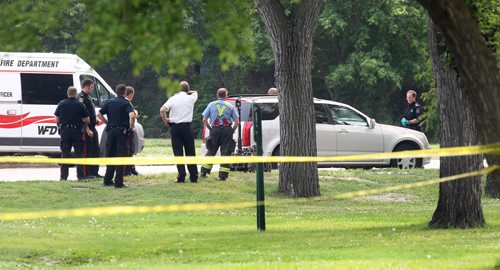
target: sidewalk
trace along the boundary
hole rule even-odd
[[[51,167],[47,168],[12,168],[0,169],[0,181],[8,182],[13,181],[59,181],[59,167]],[[172,173],[177,173],[176,165],[169,165],[167,166],[136,166],[136,170],[141,174],[149,174]],[[69,175],[68,180],[76,180],[76,169],[73,167],[69,169]],[[100,166],[99,174],[104,175],[106,168],[105,166]],[[218,171],[218,165],[214,166],[214,171]]]

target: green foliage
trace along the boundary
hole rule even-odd
[[[439,143],[440,131],[440,117],[439,119],[440,113],[439,108],[437,100],[437,90],[434,85],[428,92],[422,94],[421,98],[427,105],[424,112],[423,121],[421,124],[430,142]],[[431,84],[435,85],[435,83]]]
[[[366,1],[335,1],[327,1],[320,17],[316,44],[313,76],[324,77],[325,87],[314,87],[316,95],[333,99],[353,105],[382,122],[392,122],[398,120],[401,113],[401,107],[391,104],[409,88],[416,89],[427,88],[431,78],[426,61],[429,57],[427,52],[426,23],[423,9],[414,3],[400,0]],[[404,99],[396,101],[402,104]]]
[[[261,233],[256,230],[255,207],[236,209],[230,207],[233,202],[255,201],[255,174],[231,172],[229,181],[219,182],[212,176],[195,185],[187,183],[183,185],[173,183],[176,174],[145,175],[126,178],[131,187],[121,190],[102,186],[101,181],[81,182],[74,181],[60,182],[46,181],[1,183],[0,212],[25,212],[88,207],[172,205],[194,203],[226,203],[228,208],[200,211],[133,214],[128,215],[49,218],[34,220],[0,222],[0,268],[52,268],[63,269],[76,268],[95,269],[112,268],[135,269],[223,269],[227,268],[250,269],[467,269],[475,268],[490,269],[499,264],[498,235],[500,228],[500,201],[484,197],[483,206],[487,222],[486,227],[470,230],[455,229],[443,230],[431,230],[425,227],[435,208],[438,191],[437,185],[348,200],[333,200],[327,198],[339,193],[385,187],[397,184],[412,183],[438,177],[438,170],[354,170],[320,171],[320,182],[322,189],[320,200],[302,201],[283,198],[278,192],[278,173],[265,173],[267,231]]]
[[[487,43],[490,48],[497,57],[497,67],[500,67],[500,26],[500,5],[498,0],[474,0],[473,4],[475,15],[478,20],[479,25],[481,32]]]
[[[65,20],[66,10],[70,9],[71,1],[67,0],[56,0],[34,1],[21,0],[17,1],[0,1],[0,16],[1,20],[0,35],[0,51],[39,51],[43,46],[42,37],[57,33],[61,26],[59,22]],[[69,38],[66,36],[59,37],[63,39]]]
[[[231,1],[170,1],[166,2],[158,1],[101,1],[89,5],[90,13],[96,15],[91,17],[80,37],[83,45],[80,51],[84,57],[102,63],[125,51],[129,51],[135,67],[134,74],[138,75],[142,69],[149,67],[160,75],[159,84],[169,90],[170,95],[175,92],[177,81],[171,77],[175,74],[184,74],[189,66],[196,62],[201,61],[204,50],[202,42],[212,44],[219,49],[218,53],[222,69],[226,69],[230,66],[238,64],[241,55],[252,54],[250,39],[251,32],[248,27],[247,1],[241,1],[237,6]],[[202,19],[209,35],[204,36],[204,41],[198,38],[192,28],[195,24],[194,19]],[[202,18],[192,18],[191,9],[200,11]]]

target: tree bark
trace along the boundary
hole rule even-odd
[[[290,156],[317,156],[314,102],[313,101],[311,67],[313,39],[322,1],[316,0],[301,1],[293,5],[288,16],[279,0],[254,0],[258,12],[264,24],[271,41],[272,49],[275,61],[275,75],[276,85],[279,90],[280,136],[280,147],[281,155]],[[308,197],[320,195],[317,163],[281,163],[279,173],[279,189],[282,194],[292,197]]]
[[[496,63],[496,57],[488,47],[479,30],[479,26],[472,15],[471,8],[466,1],[460,0],[418,0],[426,9],[433,21],[441,31],[449,49],[452,53],[466,91],[465,94],[472,107],[473,113],[478,129],[480,141],[485,144],[497,143],[500,139],[500,97],[500,73]],[[487,194],[492,195],[500,193],[500,172],[497,171],[488,176],[487,187]],[[486,156],[489,165],[500,164],[500,156]]]
[[[460,78],[455,70],[443,59],[446,48],[445,43],[439,31],[430,18],[428,24],[428,33],[429,45],[433,66],[433,73],[436,81],[441,121],[441,147],[467,146],[479,144],[476,125],[470,103],[466,97],[464,87],[460,83]],[[439,187],[439,197],[438,204],[429,226],[433,228],[447,228],[451,227],[470,228],[482,226],[485,222],[482,210],[481,197],[481,176],[476,176],[455,181],[442,183]],[[472,156],[446,157],[440,158],[440,177],[444,177],[478,170],[482,168],[482,156],[476,155]]]

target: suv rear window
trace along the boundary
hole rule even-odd
[[[261,109],[262,115],[262,120],[272,120],[276,119],[279,115],[279,110],[278,103],[260,103],[259,105]]]
[[[23,104],[38,104],[57,105],[62,100],[67,98],[67,91],[68,87],[73,85],[73,80],[72,75],[56,74],[39,74],[21,73],[22,101]]]
[[[276,103],[258,103],[261,109],[262,115],[262,120],[272,120],[276,119],[279,115],[279,111],[278,104]],[[252,105],[253,103],[246,102],[242,102],[241,105],[241,121],[247,121],[252,119]],[[234,101],[233,104],[234,106]]]

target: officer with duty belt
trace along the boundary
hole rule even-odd
[[[408,90],[407,93],[406,98],[408,103],[408,107],[405,110],[403,114],[403,119],[402,117],[401,122],[402,126],[411,129],[419,131],[422,131],[420,125],[421,121],[421,117],[423,113],[423,109],[420,104],[416,102],[417,93],[413,90]]]
[[[90,96],[94,91],[94,81],[87,79],[85,79],[82,84],[82,90],[78,96],[78,100],[84,104],[87,109],[89,113],[90,122],[87,127],[86,132],[84,132],[85,140],[83,158],[89,157],[90,158],[95,158],[99,157],[100,148],[99,147],[99,138],[98,133],[96,129],[97,119],[94,104]],[[102,178],[102,176],[98,174],[99,166],[97,165],[83,165],[83,171],[86,178]]]
[[[97,117],[102,121],[107,124],[106,129],[108,136],[106,146],[107,157],[126,157],[128,153],[129,138],[129,132],[134,132],[136,115],[131,103],[125,98],[126,90],[126,86],[123,84],[119,84],[116,88],[116,93],[118,96],[108,101],[99,111]],[[123,180],[126,168],[126,165],[107,165],[106,172],[103,184],[106,186],[110,186],[114,185],[115,188],[122,188],[127,187]],[[103,117],[107,114],[107,119]]]
[[[67,91],[68,98],[60,102],[57,107],[54,113],[57,126],[58,125],[61,138],[60,146],[62,159],[71,157],[71,149],[74,148],[76,158],[81,158],[83,153],[84,145],[84,138],[83,133],[86,128],[85,126],[90,122],[88,112],[84,105],[76,99],[77,95],[77,89],[71,85]],[[67,180],[69,172],[69,165],[62,163],[60,171],[60,180]],[[82,181],[85,177],[82,165],[77,165],[77,178]]]
[[[234,151],[236,144],[233,138],[234,131],[238,128],[239,124],[238,114],[233,105],[225,101],[229,92],[224,88],[219,88],[217,92],[218,100],[210,103],[203,112],[203,123],[210,131],[210,135],[205,139],[207,150],[206,156],[215,156],[215,155],[220,147],[221,156],[230,156]],[[219,180],[224,181],[227,179],[230,171],[229,164],[221,164],[219,172]],[[201,176],[204,177],[211,171],[213,165],[203,164],[201,168]]]

